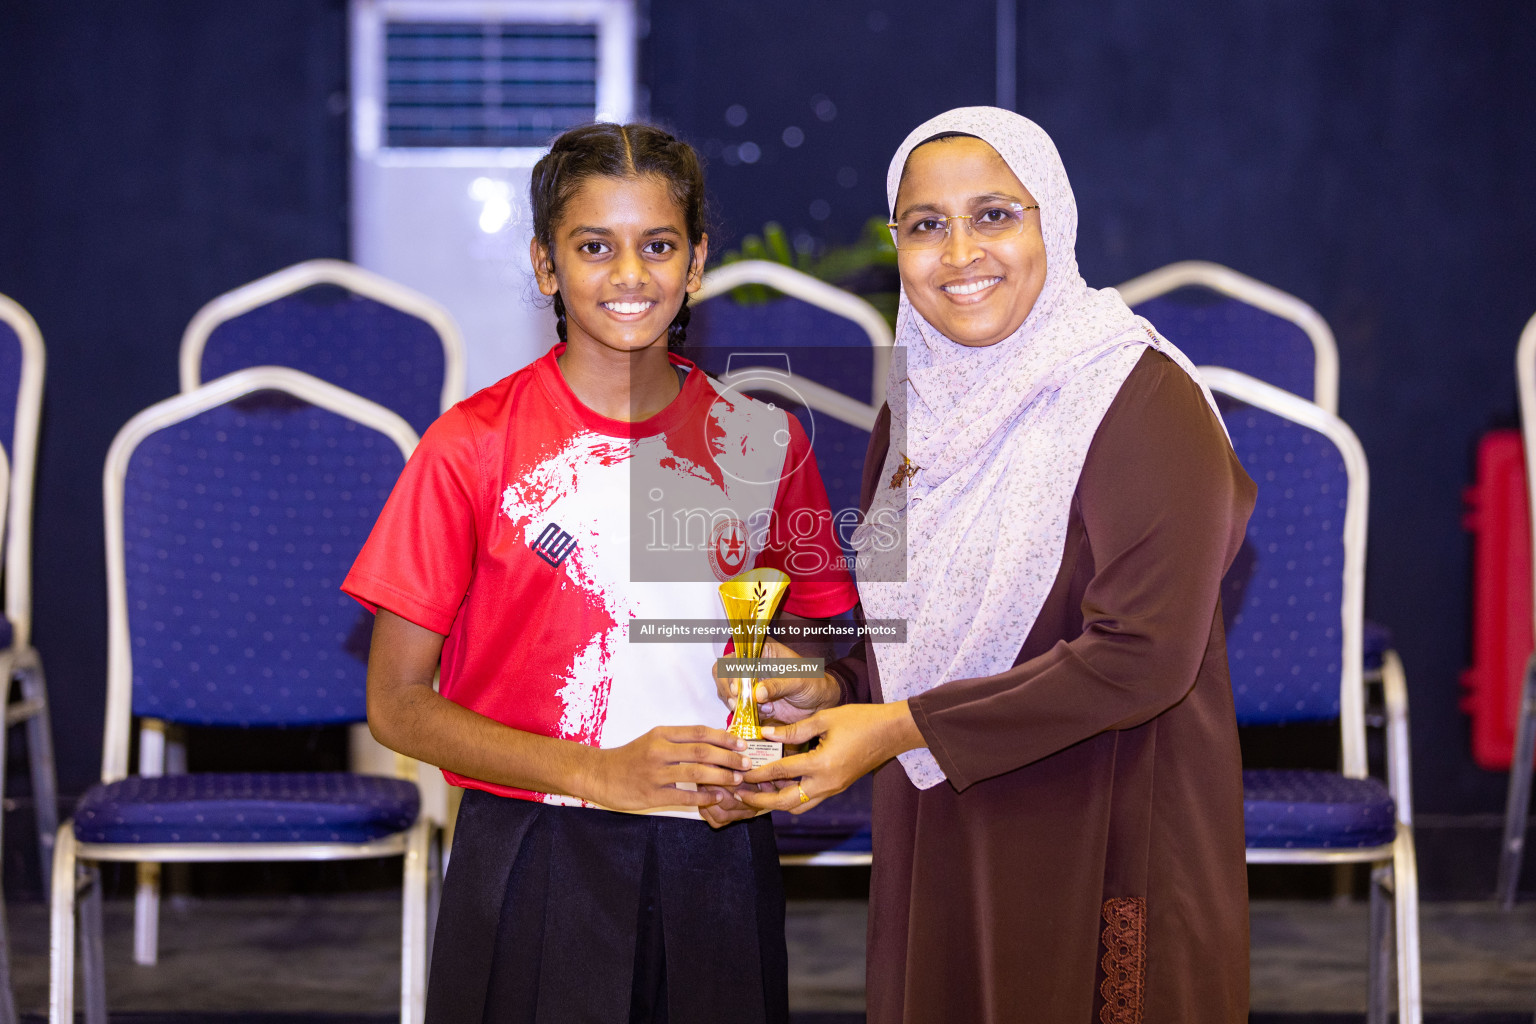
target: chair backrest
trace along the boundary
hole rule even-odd
[[[435,301],[360,267],[339,260],[319,259],[296,264],[209,301],[190,321],[180,345],[180,379],[183,392],[235,370],[260,365],[289,366],[330,382],[401,414],[418,434],[450,406],[464,397],[464,343],[452,316]]]
[[[1517,347],[1516,364],[1528,500],[1528,506],[1536,517],[1536,315],[1532,315],[1523,329]],[[1536,572],[1532,572],[1533,598],[1533,616],[1536,616]]]
[[[1238,721],[1244,725],[1339,719],[1344,774],[1362,778],[1366,775],[1362,642],[1368,471],[1363,449],[1348,425],[1312,402],[1227,368],[1200,367],[1201,374],[1218,399],[1235,452],[1259,490],[1242,549],[1223,582],[1222,596],[1227,625],[1227,647]]]
[[[1201,261],[1184,261],[1163,267],[1118,286],[1122,298],[1197,364],[1227,366],[1309,399],[1331,413],[1337,413],[1338,357],[1336,341],[1328,325],[1314,309],[1300,299],[1219,264]]]
[[[5,541],[5,616],[12,625],[14,646],[30,646],[32,517],[35,470],[46,358],[42,337],[32,317],[16,302],[0,294],[0,443],[9,462],[8,515],[3,517]]]
[[[764,260],[741,260],[708,272],[697,295],[689,332],[690,348],[724,348],[743,353],[759,349],[775,352],[802,350],[818,354],[805,366],[791,366],[792,376],[814,385],[806,397],[826,404],[828,414],[871,427],[883,399],[894,335],[882,315],[864,299],[788,266]],[[782,297],[757,305],[741,305],[723,296],[732,290],[750,284],[765,284],[782,293]],[[848,359],[842,359],[840,350],[848,350]],[[826,391],[852,402],[842,402]]]
[[[122,427],[109,450],[103,474],[109,613],[108,715],[102,778],[112,782],[128,772],[129,721],[132,714],[189,724],[255,726],[355,722],[366,718],[364,686],[371,617],[339,588],[416,443],[416,435],[398,414],[289,367],[259,367],[238,371],[145,409]]]
[[[881,314],[864,299],[779,263],[750,260],[728,264],[706,274],[689,327],[689,349],[700,364],[728,385],[777,402],[799,418],[810,438],[834,514],[848,509],[857,514],[863,457],[884,395],[893,342],[892,331]],[[757,305],[739,305],[725,293],[746,284],[765,284],[782,293],[782,297]]]
[[[13,479],[10,462],[4,451],[0,449],[0,521],[4,521],[8,510],[8,502]]]

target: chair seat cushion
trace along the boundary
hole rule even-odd
[[[124,843],[365,842],[409,829],[419,813],[419,793],[415,784],[407,780],[339,772],[267,773],[199,773],[153,777],[136,776],[92,787],[76,806],[74,832],[80,842]]]
[[[1376,671],[1381,669],[1385,652],[1393,648],[1394,642],[1391,630],[1387,627],[1366,619],[1363,624],[1363,655],[1362,660],[1364,668],[1369,671]]]
[[[871,851],[872,776],[865,775],[843,792],[826,799],[807,812],[797,815],[782,811],[771,812],[779,851],[783,855],[813,854],[826,851],[867,852]]]
[[[1243,772],[1245,834],[1246,844],[1249,849],[1339,849],[1371,847],[1391,843],[1395,837],[1395,802],[1384,784],[1374,779],[1352,779],[1333,772],[1302,770],[1251,770]]]

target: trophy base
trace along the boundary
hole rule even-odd
[[[745,752],[750,761],[751,768],[756,768],[783,758],[783,743],[764,740],[747,740]]]

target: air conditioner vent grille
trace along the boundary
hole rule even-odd
[[[506,23],[446,23],[413,21],[388,23],[385,35],[386,145],[390,147],[542,147],[565,128],[594,119],[597,99],[597,26],[590,24]]]

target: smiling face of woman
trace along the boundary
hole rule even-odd
[[[1027,319],[1046,281],[1046,255],[1038,210],[1028,210],[1020,234],[1000,239],[981,238],[968,229],[966,220],[951,220],[947,240],[932,249],[900,249],[897,266],[908,299],[929,324],[953,341],[973,348],[993,345],[1014,333]],[[965,213],[980,217],[989,207],[1035,206],[1035,200],[998,153],[984,141],[970,137],[954,137],[921,144],[909,155],[898,190],[894,219],[899,223],[926,212],[941,218]]]

